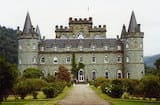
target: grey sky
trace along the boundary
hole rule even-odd
[[[17,26],[20,26],[21,29],[23,29],[24,21],[27,11],[29,11],[33,25],[35,26],[38,24],[40,28],[41,34],[47,37],[45,38],[54,38],[55,32],[54,34],[54,29],[55,25],[67,25],[68,23],[68,18],[71,17],[79,17],[83,18],[91,16],[93,19],[94,25],[97,25],[102,24],[100,25],[106,24],[107,28],[107,37],[116,37],[117,34],[120,34],[122,26],[124,23],[128,27],[131,11],[134,10],[136,16],[137,22],[141,24],[141,30],[145,33],[144,42],[144,55],[151,55],[155,54],[160,53],[160,48],[158,44],[158,41],[160,41],[160,8],[159,3],[160,5],[160,0],[0,0],[0,15],[1,13],[0,20],[0,24],[12,28],[16,29]],[[88,8],[89,6],[89,10],[88,12]]]

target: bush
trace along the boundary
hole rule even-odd
[[[43,76],[43,74],[41,70],[34,68],[28,68],[24,70],[23,73],[23,77],[28,78],[41,78],[39,77]]]
[[[112,84],[107,82],[104,82],[101,86],[101,88],[102,92],[108,94],[108,95],[111,94]]]
[[[100,77],[96,79],[95,82],[95,86],[97,87],[101,86],[104,82],[109,82],[109,80],[104,77]]]
[[[43,93],[45,94],[47,98],[53,98],[53,97],[55,93],[55,91],[53,87],[51,86],[46,87],[42,88]]]

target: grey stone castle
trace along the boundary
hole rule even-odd
[[[145,74],[144,70],[143,51],[143,41],[144,33],[140,29],[140,24],[137,24],[134,12],[132,12],[128,29],[127,31],[124,24],[122,28],[121,36],[116,38],[106,38],[106,25],[100,26],[102,25],[96,26],[92,26],[93,22],[92,18],[76,19],[78,18],[69,18],[69,27],[60,26],[56,26],[55,29],[56,39],[45,39],[45,37],[41,38],[41,34],[37,25],[36,30],[32,25],[30,17],[28,12],[27,14],[23,31],[20,31],[19,26],[17,30],[19,48],[18,53],[18,57],[19,61],[18,68],[21,74],[23,73],[23,70],[30,67],[37,68],[43,71],[44,75],[46,76],[49,74],[54,76],[58,69],[59,65],[65,65],[70,71],[71,67],[73,52],[75,55],[76,63],[80,62],[84,64],[85,68],[78,71],[78,75],[77,79],[80,83],[86,80],[92,80],[98,77],[105,77],[111,79],[119,78],[123,78],[140,79]]]

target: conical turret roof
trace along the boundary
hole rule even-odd
[[[40,30],[38,24],[36,27],[36,33],[39,35],[41,35]]]
[[[136,30],[137,24],[135,14],[133,10],[131,16],[131,17],[129,25],[128,30],[129,33],[133,33],[137,31]]]
[[[126,34],[126,27],[124,23],[123,25],[121,34],[121,38],[125,38],[124,37]]]
[[[31,20],[29,14],[29,12],[27,12],[27,13],[24,26],[23,33],[30,33],[32,28],[32,25]]]

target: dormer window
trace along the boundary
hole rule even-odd
[[[79,32],[77,35],[77,39],[84,39],[84,36],[82,32]]]
[[[66,49],[66,51],[70,51],[70,46],[67,46]]]
[[[96,45],[92,45],[91,47],[93,51],[94,51],[96,47],[94,46]]]
[[[117,50],[121,50],[121,46],[119,44],[117,47]]]
[[[104,49],[107,50],[108,50],[108,46],[104,46]]]
[[[79,46],[79,50],[82,51],[83,49],[83,47],[81,46]]]
[[[53,63],[56,64],[58,64],[58,58],[56,57],[53,58]]]

